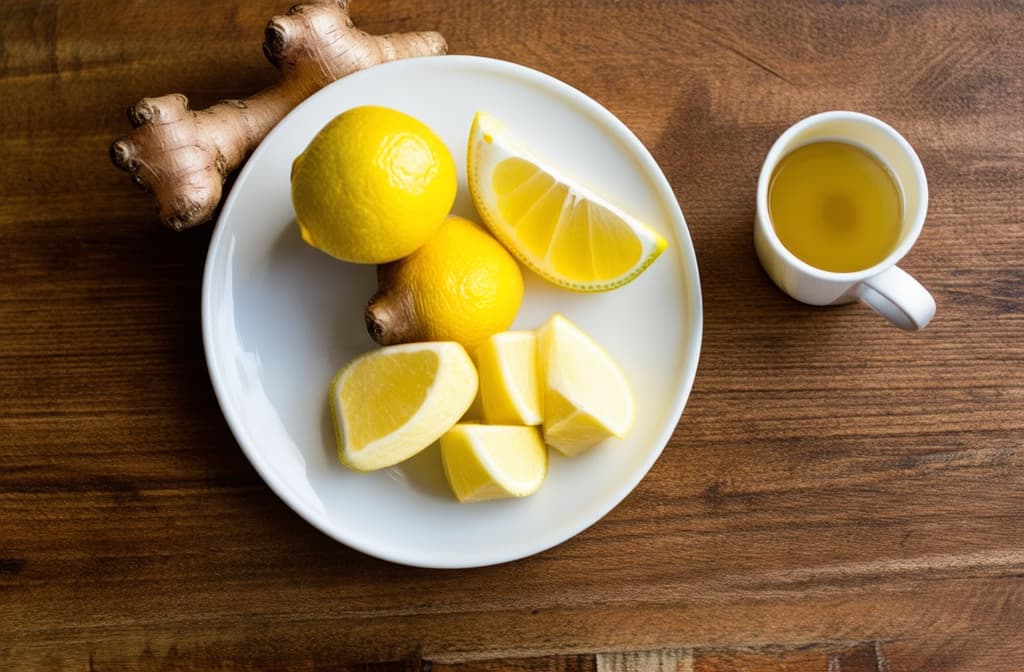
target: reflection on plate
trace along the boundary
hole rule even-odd
[[[442,56],[396,61],[356,73],[324,88],[301,104],[271,132],[246,164],[223,208],[208,253],[203,286],[203,334],[212,383],[225,416],[245,454],[272,489],[300,515],[327,534],[360,551],[395,562],[426,567],[472,567],[514,560],[555,546],[593,524],[621,501],[650,469],[677,425],[695,376],[702,331],[702,311],[696,260],[683,216],[663,174],[637,138],[609,112],[577,90],[533,70],[505,62],[470,56]],[[322,126],[343,110],[362,104],[388,105],[417,117],[433,128],[450,147],[458,165],[460,181],[454,212],[478,221],[465,184],[465,145],[473,115],[479,109],[491,110],[523,137],[531,138],[540,152],[646,221],[669,241],[669,248],[640,278],[624,288],[601,294],[576,294],[553,287],[525,270],[526,296],[514,328],[535,329],[555,311],[565,314],[609,350],[629,377],[637,402],[637,421],[627,440],[611,440],[572,460],[552,454],[548,478],[538,493],[528,498],[460,505],[447,490],[436,445],[399,466],[368,474],[350,472],[338,463],[326,398],[330,378],[343,363],[376,346],[366,334],[361,314],[376,285],[374,267],[341,263],[303,244],[294,225],[289,188],[290,163]]]

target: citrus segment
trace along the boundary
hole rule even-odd
[[[440,442],[444,470],[449,484],[459,501],[468,502],[530,495],[538,490],[546,476],[548,463],[547,452],[537,427],[497,425],[457,424],[442,436]]]
[[[545,443],[567,455],[575,455],[610,437],[623,438],[632,426],[635,414],[634,400],[628,381],[614,360],[598,343],[560,314],[556,314],[537,330],[537,353],[543,393],[543,429]]]
[[[453,341],[392,346],[376,350],[352,360],[335,375],[330,386],[330,404],[341,463],[355,470],[368,471],[391,466],[408,458],[430,445],[457,422],[470,405],[477,392],[478,380],[475,368],[464,348]]]
[[[536,337],[533,331],[509,331],[495,334],[485,341],[475,352],[480,382],[480,393],[482,405],[482,415],[485,422],[491,424],[538,425],[542,422],[536,360]]]
[[[473,121],[467,149],[467,174],[471,194],[478,211],[489,228],[524,264],[554,284],[579,291],[605,291],[630,283],[659,256],[667,244],[662,236],[594,191],[534,155],[503,124],[490,114],[478,112]]]

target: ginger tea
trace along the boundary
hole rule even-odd
[[[866,269],[884,260],[896,246],[900,237],[903,205],[899,186],[887,166],[873,154],[853,144],[837,141],[818,141],[796,148],[780,161],[771,178],[768,194],[768,207],[772,225],[782,244],[798,258],[819,269],[835,272],[851,272]]]

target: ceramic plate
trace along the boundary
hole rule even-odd
[[[242,170],[222,210],[208,252],[203,285],[202,319],[205,350],[213,386],[227,421],[245,454],[270,487],[294,510],[325,533],[362,552],[398,563],[428,567],[482,566],[525,557],[561,543],[599,520],[631,491],[654,464],[678,424],[695,375],[702,332],[702,312],[697,265],[684,217],[665,177],[640,141],[614,116],[586,95],[551,77],[511,63],[470,56],[443,56],[396,61],[356,73],[322,89],[297,107],[266,137]],[[454,212],[478,221],[465,182],[466,141],[476,110],[490,110],[538,151],[650,224],[669,241],[668,249],[644,274],[624,288],[601,294],[577,294],[551,286],[524,269],[525,299],[513,328],[532,329],[560,311],[599,341],[619,361],[634,390],[639,415],[626,440],[610,440],[572,460],[552,453],[548,478],[538,493],[527,498],[461,505],[448,492],[436,444],[399,466],[367,474],[349,472],[338,461],[327,401],[328,382],[341,365],[375,347],[364,328],[363,309],[375,289],[375,267],[342,263],[302,243],[294,223],[289,180],[290,165],[319,129],[343,110],[363,104],[385,105],[407,112],[431,126],[450,147],[459,169],[459,189]]]

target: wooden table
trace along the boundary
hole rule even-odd
[[[648,476],[622,504],[590,529],[554,549],[521,561],[467,571],[433,571],[394,565],[355,552],[317,532],[270,492],[236,446],[211,391],[201,347],[199,295],[210,225],[177,235],[156,225],[150,200],[109,164],[107,145],[128,130],[123,109],[142,96],[185,91],[197,108],[254,92],[277,78],[260,54],[263,25],[286,7],[273,0],[145,3],[7,0],[0,10],[0,668],[6,670],[816,670],[1018,670],[1024,668],[1024,5],[1019,2],[828,3],[824,2],[355,2],[353,17],[369,32],[438,29],[452,51],[513,60],[556,76],[594,97],[631,127],[662,165],[686,214],[700,264],[705,310],[704,344],[695,387],[677,431]],[[761,161],[776,135],[803,115],[835,107],[865,111],[889,121],[917,147],[931,182],[931,211],[920,241],[902,264],[936,296],[938,316],[922,333],[900,333],[861,305],[816,310],[785,298],[759,269],[751,244],[755,185]]]

